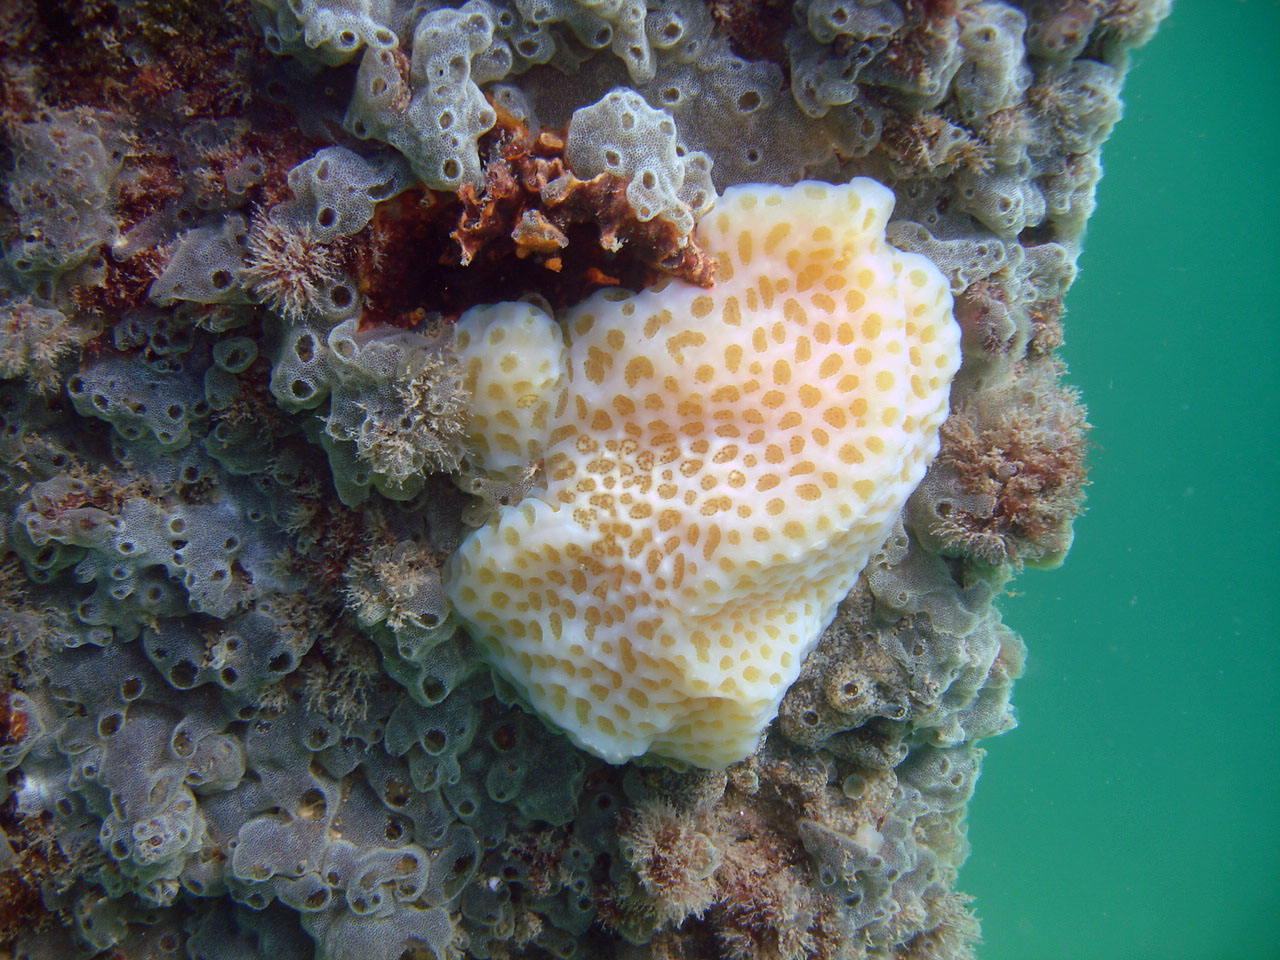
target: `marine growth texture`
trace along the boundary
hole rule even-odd
[[[1059,358],[1064,310],[1129,57],[1167,13],[1167,0],[747,0],[18,0],[0,6],[0,956],[36,960],[973,960],[979,924],[957,881],[984,740],[1009,730],[1025,647],[995,606],[1012,575],[1064,559],[1084,496],[1088,422]]]

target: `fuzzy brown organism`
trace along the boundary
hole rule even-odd
[[[60,390],[63,382],[63,362],[78,352],[97,332],[90,324],[75,322],[58,310],[38,307],[27,301],[9,305],[0,311],[0,379],[23,379],[29,387],[42,395],[51,395]]]
[[[362,624],[386,623],[393,631],[409,626],[419,629],[431,629],[439,625],[448,612],[448,601],[441,586],[440,566],[444,559],[442,554],[416,540],[397,540],[384,525],[374,522],[367,549],[354,554],[349,561],[345,576],[344,594],[347,606]]]
[[[1053,64],[1038,72],[1026,95],[1028,105],[1043,129],[1062,145],[1064,167],[1062,176],[1072,185],[1097,182],[1097,161],[1090,152],[1108,137],[1111,128],[1121,115],[1122,105],[1115,88],[1109,83],[1110,71],[1101,67],[1094,71],[1081,70],[1084,61],[1075,61],[1069,65]]]
[[[137,11],[137,29],[153,48],[162,50],[188,43],[193,36],[215,36],[226,30],[228,19],[249,14],[244,0],[231,0],[218,5],[211,5],[203,0],[135,0],[133,5]]]
[[[341,589],[351,557],[358,551],[366,536],[365,522],[359,513],[334,500],[324,492],[317,491],[315,496],[306,498],[301,501],[306,511],[307,523],[298,538],[299,546],[306,549],[297,559],[296,569],[315,579],[325,589]]]
[[[1071,522],[1080,512],[1084,499],[1088,422],[1076,392],[1059,384],[1060,365],[1050,360],[1018,365],[1013,383],[1005,389],[992,389],[961,401],[941,429],[941,447],[935,465],[939,477],[949,480],[960,497],[937,502],[937,516],[930,524],[929,534],[942,542],[948,552],[957,552],[992,564],[1055,563],[1071,544]]]
[[[56,606],[43,603],[29,595],[29,584],[21,561],[14,554],[9,553],[0,558],[0,689],[7,687],[19,688],[43,676],[43,665],[49,652],[71,630],[65,611]],[[14,725],[17,721],[12,713],[5,719],[4,710],[0,708],[0,746],[21,738]]]
[[[27,605],[29,584],[26,578],[21,562],[15,554],[6,552],[0,560],[0,658],[7,662],[16,654],[30,646],[23,612]],[[0,743],[8,742],[4,739],[7,728],[3,709],[0,709]],[[4,686],[5,671],[0,671],[0,687]]]
[[[4,956],[6,948],[20,935],[38,932],[61,922],[62,918],[45,904],[42,892],[44,886],[60,878],[67,879],[70,863],[51,831],[51,815],[23,816],[17,812],[16,798],[12,796],[0,806],[0,843],[8,847],[13,856],[5,857],[6,867],[0,870],[0,956]],[[0,715],[0,744],[4,743],[3,720]]]
[[[348,722],[348,710],[335,710],[323,697],[324,680],[335,667],[340,671],[343,665],[342,608],[327,594],[320,600],[304,594],[273,594],[258,604],[258,609],[269,616],[284,647],[300,665],[261,690],[256,697],[258,707],[271,713],[283,712],[293,701],[304,701],[314,711],[340,723]],[[216,630],[206,632],[206,666],[213,666],[209,658],[216,655],[224,635]],[[340,676],[333,689],[341,690],[347,678]],[[329,647],[335,648],[339,653],[326,655]],[[360,702],[367,704],[369,700],[357,697],[357,709]]]
[[[6,116],[16,115],[31,96],[31,80],[25,75],[29,72],[22,60],[36,40],[37,20],[33,4],[15,3],[0,4],[0,113]]]
[[[628,789],[629,797],[638,802],[648,800],[659,801],[680,810],[707,810],[719,803],[729,782],[726,771],[697,769],[678,771],[661,765],[635,770]]]
[[[700,916],[717,900],[717,887],[714,875],[721,862],[721,853],[709,833],[710,825],[697,811],[682,811],[662,801],[644,801],[626,814],[620,830],[620,844],[625,858],[638,877],[644,892],[650,899],[649,907],[659,925],[679,926],[688,916]]]
[[[717,876],[719,883],[717,903],[707,916],[725,960],[825,960],[833,956],[829,912],[832,904],[814,890],[805,870],[802,852],[793,844],[786,842],[775,826],[759,819],[756,810],[744,811],[729,822],[733,832],[726,837],[724,862]]]
[[[238,174],[244,168],[265,172],[266,164],[263,157],[244,145],[242,131],[225,141],[198,148],[193,164],[186,172],[186,178],[203,204],[218,208],[236,208],[242,200],[231,192],[231,183],[239,184]]]
[[[623,815],[619,835],[623,854],[634,873],[635,884],[622,877],[599,908],[604,923],[618,930],[656,930],[651,942],[654,956],[726,960],[831,960],[861,956],[836,901],[816,888],[796,825],[800,818],[815,817],[846,827],[878,814],[873,810],[859,812],[847,798],[840,802],[851,811],[846,824],[830,798],[827,767],[806,751],[767,745],[765,750],[722,775],[645,771],[630,786],[649,796]],[[670,796],[695,801],[678,805],[661,798]]]
[[[153,246],[137,252],[121,261],[110,256],[103,258],[103,274],[101,282],[88,286],[76,286],[71,292],[72,303],[87,319],[91,319],[105,330],[109,330],[112,321],[127,311],[147,309],[150,305],[149,294],[152,283],[162,274],[168,259],[161,250]]]
[[[27,735],[30,728],[30,719],[26,712],[22,710],[12,696],[0,689],[0,747],[11,746],[22,742]]]
[[[464,371],[455,353],[446,347],[438,352],[418,355],[396,384],[396,415],[388,418],[369,418],[355,437],[357,455],[393,485],[400,487],[425,474],[457,472],[461,464],[466,436],[470,395],[464,384]]]
[[[442,294],[448,300],[441,311],[447,317],[453,317],[480,299],[478,292],[471,293],[459,304],[458,284],[464,278],[460,267],[456,272],[447,266],[448,202],[416,187],[377,204],[372,220],[351,238],[353,250],[352,262],[362,303],[361,329],[385,326],[412,328],[422,323],[427,317],[426,303],[435,305]]]
[[[1064,336],[1062,320],[1064,309],[1062,296],[1051,299],[1033,302],[1027,309],[1032,328],[1027,347],[1027,357],[1032,360],[1043,359],[1053,354],[1064,342]]]
[[[828,766],[817,757],[814,750],[797,747],[778,737],[771,736],[766,739],[764,749],[748,760],[760,784],[755,801],[763,821],[784,826],[792,843],[799,845],[793,821],[800,818],[828,821],[832,815],[827,796]]]
[[[282,224],[260,213],[253,218],[246,241],[250,260],[242,273],[256,298],[292,321],[299,321],[318,308],[327,288],[341,280],[342,258],[332,245],[319,241],[306,223],[296,226]]]
[[[961,168],[977,172],[986,172],[994,167],[993,151],[989,144],[972,132],[939,113],[923,113],[906,115],[887,114],[879,146],[900,174],[914,176],[945,176]]]
[[[513,866],[519,873],[521,884],[534,899],[542,899],[554,895],[573,880],[575,855],[580,852],[577,842],[564,827],[545,827],[541,829],[511,830],[501,851],[502,864]]]
[[[509,955],[511,960],[519,960],[525,956],[523,949],[533,942],[545,927],[545,921],[533,910],[526,908],[521,908],[515,913],[511,943],[522,952]]]
[[[702,960],[715,954],[711,952],[715,950],[714,941],[699,935],[704,931],[664,929],[654,934],[646,946],[645,960]]]
[[[182,174],[172,148],[159,137],[132,137],[124,156],[124,165],[116,182],[116,199],[115,214],[122,235],[183,195]]]
[[[59,486],[60,493],[56,499],[45,497],[34,503],[35,509],[48,521],[63,513],[88,507],[112,516],[118,516],[127,500],[134,498],[149,499],[159,497],[161,492],[145,475],[137,474],[123,479],[106,468],[90,469],[79,461],[71,460],[63,470],[67,481]]]
[[[1023,145],[1032,138],[1032,122],[1030,116],[1023,107],[1019,106],[996,111],[987,117],[981,129],[981,137],[989,144],[995,145],[1006,144]],[[992,158],[995,151],[994,146],[988,154],[988,158]]]
[[[317,641],[312,653],[304,660],[301,668],[302,684],[302,702],[307,709],[327,718],[349,732],[368,718],[370,708],[377,694],[390,683],[382,668],[382,657],[377,647],[350,623],[341,621]]]
[[[972,898],[964,894],[952,892],[946,895],[939,901],[929,905],[935,924],[931,929],[918,933],[905,943],[894,949],[893,960],[975,960],[974,945],[980,940],[979,923],[967,907]]]
[[[230,426],[255,425],[261,433],[273,446],[277,446],[297,432],[296,424],[279,406],[270,391],[271,361],[260,355],[248,368],[235,375],[238,389],[227,405],[213,413],[214,422],[225,422]]]

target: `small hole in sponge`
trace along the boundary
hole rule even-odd
[[[432,755],[439,755],[444,749],[447,744],[447,737],[442,731],[436,730],[429,730],[422,736],[422,745],[427,752]]]

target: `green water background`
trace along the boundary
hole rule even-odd
[[[1021,728],[986,745],[989,752],[969,817],[973,853],[960,878],[984,922],[983,960],[1272,960],[1280,957],[1280,505],[1280,362],[1280,4],[1270,0],[1179,0],[1158,36],[1136,55],[1125,88],[1126,114],[1103,151],[1105,172],[1068,308],[1065,359],[1088,404],[1096,444],[1087,514],[1077,522],[1074,550],[1059,571],[1028,571],[1013,585],[1024,594],[1004,602],[1005,620],[1024,635],[1030,650],[1027,673],[1014,690]]]

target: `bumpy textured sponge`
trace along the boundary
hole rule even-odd
[[[869,556],[882,542],[934,453],[960,351],[948,283],[925,258],[891,249],[883,238],[894,195],[862,177],[843,187],[806,181],[793,187],[732,187],[699,226],[700,243],[719,261],[718,283],[709,291],[674,282],[635,295],[614,291],[599,293],[561,318],[568,343],[568,376],[557,398],[544,453],[546,486],[471,535],[450,561],[445,578],[452,599],[495,665],[519,687],[534,707],[586,749],[614,763],[649,752],[706,767],[720,767],[747,755]]]
[[[669,115],[648,105],[637,92],[618,87],[596,103],[576,110],[571,118],[565,142],[565,158],[578,176],[588,178],[607,172],[627,179],[626,197],[639,220],[646,221],[659,217],[676,225],[683,235],[692,231],[695,221],[713,207],[715,197],[709,156],[698,151],[688,153],[678,139],[676,125]]]
[[[526,303],[512,303],[475,307],[463,313],[456,326],[455,351],[464,369],[464,385],[472,398],[469,407],[472,433],[469,457],[475,467],[491,475],[514,479],[542,455],[549,432],[553,403],[566,376],[564,343],[559,327],[539,307]]]

